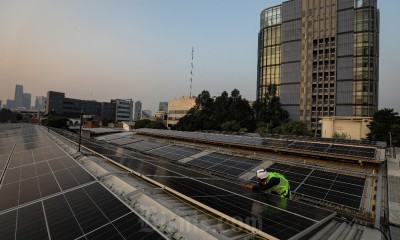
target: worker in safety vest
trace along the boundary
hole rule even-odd
[[[256,186],[250,183],[245,184],[245,187],[252,190],[253,192],[257,192],[270,190],[273,194],[279,195],[279,196],[291,199],[291,195],[289,183],[288,181],[282,174],[274,172],[268,172],[264,169],[259,169],[261,170],[257,170],[256,176],[257,176],[259,182]]]

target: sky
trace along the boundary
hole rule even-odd
[[[131,98],[135,101],[142,101],[143,109],[157,111],[159,101],[167,101],[190,93],[191,53],[194,46],[193,95],[197,95],[203,90],[207,90],[214,96],[237,88],[246,99],[255,100],[256,96],[257,68],[257,36],[259,31],[260,13],[263,9],[279,4],[283,1],[269,0],[124,0],[58,0],[0,0],[0,100],[14,99],[15,84],[22,84],[25,92],[32,93],[32,105],[36,96],[46,96],[48,91],[58,91],[66,93],[66,98],[91,99],[108,102],[116,98]],[[381,12],[380,51],[380,83],[379,108],[393,108],[400,113],[400,81],[398,76],[400,49],[398,42],[400,38],[400,27],[394,26],[400,7],[400,0],[377,0]]]

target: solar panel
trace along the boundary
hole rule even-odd
[[[351,184],[339,182],[334,182],[331,188],[331,190],[332,190],[349,194],[358,196],[362,196],[364,188],[364,186],[362,186]]]
[[[100,145],[85,141],[84,145],[100,153],[107,152],[108,156],[115,161],[151,178],[160,183],[214,209],[229,216],[234,216],[243,221],[250,218],[255,217],[257,220],[260,215],[262,222],[261,229],[269,234],[282,238],[289,238],[313,225],[322,219],[326,218],[331,215],[331,212],[309,206],[294,207],[297,203],[289,201],[280,206],[275,199],[279,197],[266,194],[265,201],[276,202],[272,205],[267,205],[259,200],[256,203],[252,198],[263,197],[256,195],[245,195],[250,197],[240,196],[208,184],[184,176],[198,177],[204,179],[210,179],[210,176],[194,172],[177,166],[164,161],[159,161],[150,163],[136,158],[130,158],[126,156],[121,157],[121,152],[116,150],[112,157],[107,145]],[[210,161],[199,160],[206,164],[210,164]],[[121,151],[129,155],[129,150]],[[307,214],[308,219],[302,216]],[[245,190],[240,185],[241,191]],[[291,210],[283,210],[287,207]],[[187,163],[193,162],[197,162],[192,160]]]
[[[360,186],[364,186],[365,184],[365,178],[351,176],[340,174],[338,174],[335,181],[337,181],[347,183],[358,185]]]
[[[322,139],[290,136],[290,138],[296,140],[289,140],[287,136],[269,136],[266,138],[243,136],[210,133],[188,132],[182,132],[166,130],[142,129],[137,129],[137,133],[144,133],[159,136],[175,137],[197,141],[195,140],[204,140],[216,143],[227,143],[244,146],[244,145],[251,146],[261,146],[273,149],[277,147],[284,148],[301,153],[304,153],[304,149],[309,155],[311,151],[317,153],[329,153],[375,159],[375,148],[367,147],[351,147],[360,144],[364,144],[361,141],[337,140]],[[349,146],[342,145],[340,144],[346,144]]]
[[[146,151],[157,148],[167,145],[168,144],[158,142],[148,141],[141,141],[139,142],[133,143],[125,145],[124,146],[124,147],[135,150],[140,151]]]
[[[255,159],[246,158],[218,153],[211,153],[192,160],[187,162],[187,164],[203,168],[217,172],[222,174],[226,174],[232,176],[239,176],[245,172],[253,168],[257,165],[261,163],[262,161]]]
[[[314,170],[311,174],[310,176],[315,177],[331,180],[334,180],[335,179],[337,174],[335,173],[328,172],[316,170]]]
[[[333,202],[339,204],[348,206],[353,208],[358,209],[360,208],[361,198],[360,196],[349,195],[349,194],[333,191],[329,191],[325,199],[327,201]]]
[[[185,147],[174,145],[170,145],[153,150],[149,150],[148,152],[155,155],[164,157],[171,160],[179,160],[196,154],[200,152],[201,152],[201,150]]]
[[[145,139],[137,138],[122,138],[118,139],[109,141],[107,142],[117,145],[126,145],[132,143],[143,141]]]
[[[311,186],[306,184],[302,184],[297,191],[298,193],[305,194],[309,196],[321,199],[324,199],[327,193],[328,193],[328,189],[318,188],[320,187]]]
[[[346,175],[323,171],[287,165],[286,164],[274,163],[266,170],[277,172],[283,174],[288,179],[291,190],[301,194],[327,201],[347,206],[353,208],[359,209],[361,203],[356,199],[361,199],[364,190],[365,178]]]
[[[278,238],[286,239],[291,237],[313,225],[314,221],[288,211],[282,211],[280,208],[260,202],[255,202],[251,199],[239,195],[233,194],[222,189],[217,188],[207,184],[187,178],[173,179],[175,178],[157,177],[153,177],[153,179],[191,198],[230,216],[235,216],[235,218],[244,221],[250,217],[255,217],[255,219],[260,219],[260,229]],[[286,202],[288,200],[273,196],[272,197],[276,205],[279,200]],[[272,195],[265,195],[266,198]]]
[[[325,179],[318,178],[310,176],[311,177],[308,177],[304,183],[309,185],[316,186],[321,188],[330,189],[333,183],[333,181]]]

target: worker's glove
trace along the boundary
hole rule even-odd
[[[251,183],[247,183],[243,186],[248,189],[252,189],[253,188],[253,184]]]

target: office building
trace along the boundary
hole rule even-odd
[[[153,120],[156,118],[152,115],[152,111],[150,110],[142,110],[142,119],[146,119]]]
[[[9,109],[14,109],[14,100],[7,99],[6,104],[6,108]]]
[[[101,105],[101,110],[102,108],[101,115],[102,113],[101,117],[103,120],[107,120],[113,122],[115,121],[116,105],[115,103],[111,102],[102,102]]]
[[[158,111],[168,111],[168,102],[161,102],[159,103],[159,107]]]
[[[142,106],[142,105],[141,101],[136,101],[135,106],[134,117],[134,121],[138,121],[141,120]]]
[[[14,107],[12,108],[18,109],[16,108],[23,107],[24,100],[23,91],[23,86],[21,85],[16,85],[14,99]]]
[[[118,122],[124,121],[128,122],[133,121],[133,103],[134,103],[132,99],[114,99],[116,100],[111,100],[111,103],[115,103],[116,112],[115,113],[115,120]]]
[[[35,102],[35,106],[34,109],[36,110],[43,111],[45,109],[46,103],[46,97],[42,96],[36,96]]]
[[[27,110],[30,110],[31,108],[31,94],[29,93],[23,93],[23,106],[21,106]]]
[[[52,91],[47,92],[47,98],[45,114],[51,113],[56,115],[74,118],[80,117],[81,112],[86,115],[101,116],[101,103],[96,101],[92,101],[76,99],[68,98],[65,97],[65,93]]]
[[[376,0],[291,0],[280,5],[265,9],[261,14],[260,30],[258,38],[258,64],[257,97],[262,98],[266,96],[268,85],[276,84],[283,108],[289,112],[291,119],[303,121],[310,124],[311,128],[321,130],[318,122],[321,117],[338,116],[350,116],[365,117],[372,116],[378,106],[379,68],[379,12]]]
[[[189,109],[190,110],[195,104],[195,98],[190,96],[182,96],[182,97],[168,101],[168,114],[167,127],[170,128],[174,128],[177,123],[178,123],[179,119],[186,115]]]

